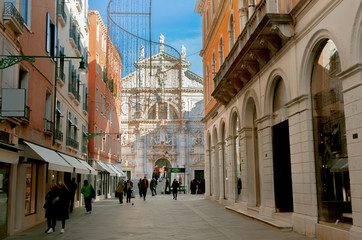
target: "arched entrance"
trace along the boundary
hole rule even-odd
[[[287,102],[287,95],[285,86],[282,78],[278,77],[275,81],[275,84],[273,100],[273,125],[272,129],[273,151],[273,163],[274,185],[274,192],[276,212],[293,212],[293,197],[292,184],[291,163],[290,150],[289,131],[288,114],[287,109],[285,106]]]
[[[157,160],[154,165],[154,170],[158,172],[161,179],[166,178],[168,178],[170,181],[171,174],[169,170],[172,166],[170,162],[167,158],[161,158]]]

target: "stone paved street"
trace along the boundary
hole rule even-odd
[[[46,223],[41,224],[33,228],[13,236],[6,238],[6,240],[37,239],[93,239],[102,240],[125,239],[155,239],[159,240],[168,239],[203,239],[212,240],[229,239],[252,240],[268,239],[269,240],[302,240],[311,239],[293,232],[281,232],[270,228],[247,218],[228,211],[223,206],[205,199],[200,195],[189,195],[179,194],[178,200],[172,200],[172,195],[158,195],[153,197],[148,195],[145,202],[138,197],[132,199],[133,205],[125,203],[119,204],[117,199],[112,199],[94,202],[92,214],[86,214],[83,207],[77,209],[70,215],[70,219],[66,223],[65,234],[59,234],[61,222],[57,222],[56,231],[50,235],[43,232],[46,228]]]

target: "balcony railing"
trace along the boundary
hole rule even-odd
[[[10,25],[16,34],[22,34],[23,32],[23,26],[25,21],[24,20],[19,12],[13,4],[9,2],[5,2],[3,17],[5,23]]]
[[[55,129],[55,133],[54,138],[59,141],[62,142],[63,140],[63,134],[59,129]]]
[[[79,143],[75,140],[69,137],[67,137],[66,140],[66,146],[69,146],[73,148],[74,149],[79,149]]]
[[[47,134],[51,134],[53,131],[53,122],[47,119],[44,119],[44,132]]]

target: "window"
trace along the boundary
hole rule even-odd
[[[101,107],[101,113],[103,116],[104,111],[103,106],[104,106],[103,101],[103,96],[101,93],[101,103],[100,101]]]
[[[96,72],[99,73],[99,56],[97,52],[96,57]]]
[[[51,111],[52,101],[51,95],[50,91],[47,90],[46,93],[45,104],[45,108],[44,125],[44,131],[52,131]]]
[[[159,103],[158,105],[159,119],[167,119],[167,115],[168,109],[167,103]]]
[[[88,90],[86,85],[84,83],[83,88],[83,109],[84,111],[88,111],[88,100],[87,102],[88,98]]]
[[[97,21],[96,26],[96,39],[98,43],[99,41],[99,24]]]
[[[211,65],[212,71],[213,85],[213,89],[214,91],[217,85],[217,83],[215,79],[216,73],[216,56],[215,51],[213,51],[212,56],[212,61]]]
[[[112,140],[111,136],[108,136],[108,140],[107,151],[108,154],[112,154]]]
[[[82,125],[82,150],[81,148],[82,153],[86,153],[87,151],[87,131],[86,126]]]
[[[335,222],[342,218],[344,213],[351,213],[351,206],[350,183],[347,146],[345,117],[344,108],[342,81],[338,76],[341,70],[341,64],[338,51],[334,43],[329,40],[325,40],[325,43],[316,51],[317,55],[314,60],[312,73],[311,86],[313,122],[314,146],[317,188],[319,220],[327,222]]]
[[[210,76],[209,67],[209,63],[207,63],[206,72],[205,77],[206,75],[206,84],[205,86],[206,90],[206,94],[207,104],[210,100]]]
[[[62,103],[59,101],[57,101],[56,114],[56,124],[55,128],[56,132],[59,131],[61,131],[62,125],[61,119],[62,115],[61,108],[62,110]],[[57,132],[55,135],[57,136]]]
[[[222,36],[220,36],[218,48],[219,58],[219,69],[220,69],[223,63],[224,57],[224,49],[223,40]]]
[[[68,139],[67,143],[68,142],[70,141],[68,140],[72,138],[72,127],[73,123],[72,119],[73,117],[71,112],[68,112],[67,128],[67,141]]]
[[[206,13],[206,17],[205,15],[206,20],[205,18],[206,26],[206,33],[208,33],[209,27],[209,14],[207,10]]]
[[[25,215],[35,214],[36,210],[36,196],[37,188],[36,190],[37,182],[37,164],[33,163],[26,163],[27,168],[26,173],[26,181],[25,202]]]
[[[98,147],[98,137],[97,132],[98,134],[98,129],[96,125],[95,127],[95,134],[96,134],[94,138],[94,148],[97,149]]]
[[[215,5],[214,0],[211,0],[211,18],[213,18],[215,13]]]
[[[31,28],[31,0],[22,0],[21,3],[21,15],[24,20],[25,24],[30,28]]]
[[[229,24],[229,51],[231,50],[235,42],[235,33],[234,18],[233,14],[230,15]]]
[[[28,92],[28,85],[29,75],[28,71],[27,71],[23,68],[20,66],[19,75],[19,88],[24,89],[25,89],[26,94],[25,94],[26,100],[26,104],[27,106]],[[4,76],[2,80],[4,81]]]
[[[98,109],[98,99],[99,91],[97,87],[96,89],[96,94],[95,92],[96,96],[95,95],[96,99],[96,107],[95,105],[97,111]]]
[[[74,119],[74,123],[73,138],[76,142],[78,138],[78,125],[77,127],[78,123],[78,120],[75,116]]]
[[[46,51],[50,56],[54,56],[56,52],[57,33],[57,30],[55,24],[52,23],[51,20],[49,13],[47,13],[46,20]],[[55,58],[54,60],[56,60]]]

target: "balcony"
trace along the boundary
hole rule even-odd
[[[47,119],[44,119],[44,134],[48,135],[52,135],[53,133],[53,122]]]
[[[55,129],[55,132],[54,137],[57,143],[58,142],[61,144],[63,141],[63,134],[59,129]]]
[[[65,5],[63,4],[58,4],[58,19],[60,23],[61,26],[64,27],[66,26],[67,20],[67,16],[65,10]]]
[[[215,88],[211,95],[221,104],[225,105],[244,88],[253,77],[258,74],[263,67],[269,62],[288,41],[293,35],[293,17],[288,13],[283,13],[280,9],[280,4],[274,1],[262,0],[256,7],[255,12],[248,21],[245,27],[239,36],[230,52],[214,78]]]
[[[24,20],[21,15],[13,4],[9,2],[5,2],[3,17],[3,19],[4,23],[10,27],[14,32],[16,36],[22,35],[24,31],[23,28],[24,24]]]
[[[60,71],[60,68],[58,68],[58,75],[56,81],[57,79],[57,83],[58,83],[62,86],[64,86],[65,82],[65,76],[64,72]]]
[[[79,148],[79,143],[75,140],[69,137],[67,137],[66,140],[66,146],[68,146],[76,150],[80,149]]]

